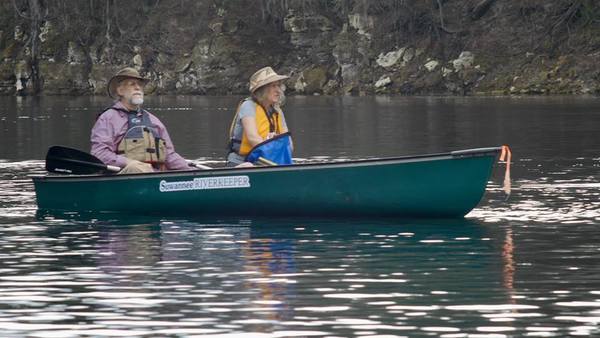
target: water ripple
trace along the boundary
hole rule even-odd
[[[0,162],[0,186],[9,196],[0,205],[0,329],[6,337],[149,336],[267,337],[346,336],[377,337],[479,337],[599,335],[600,311],[597,277],[600,273],[597,224],[600,210],[597,179],[587,174],[564,179],[565,168],[548,169],[537,179],[523,177],[514,181],[513,193],[507,201],[494,176],[482,202],[465,220],[260,220],[128,219],[102,220],[35,218],[33,187],[25,175],[38,172],[43,163],[37,162]],[[574,166],[570,175],[584,169]]]

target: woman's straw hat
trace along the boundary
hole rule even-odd
[[[252,93],[261,87],[271,83],[289,78],[289,76],[282,75],[278,75],[271,67],[264,67],[253,74],[250,78],[249,90]]]
[[[150,79],[142,77],[139,72],[135,69],[130,67],[126,67],[118,71],[109,81],[107,86],[108,94],[111,98],[117,98],[118,96],[116,90],[119,84],[123,79],[130,78],[138,79],[142,81],[144,86],[150,81]]]

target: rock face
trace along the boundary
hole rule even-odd
[[[593,1],[545,0],[511,1],[484,0],[404,1],[373,0],[290,1],[264,0],[194,0],[125,2],[103,1],[72,1],[15,0],[0,2],[0,95],[71,94],[106,94],[106,82],[118,69],[127,66],[135,67],[152,80],[147,92],[159,94],[191,94],[214,95],[247,93],[249,75],[266,64],[292,78],[286,82],[288,93],[303,95],[435,94],[448,95],[600,94],[600,72],[597,68],[600,52],[600,4]]]

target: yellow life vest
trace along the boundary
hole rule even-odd
[[[264,139],[266,139],[269,133],[281,134],[283,129],[283,118],[281,117],[282,113],[280,109],[273,109],[271,114],[267,114],[263,106],[254,101],[255,107],[255,115],[258,134]],[[253,148],[248,139],[245,132],[242,132],[242,139],[238,140],[234,139],[233,133],[242,103],[247,100],[252,100],[248,98],[241,102],[238,107],[230,128],[230,149],[242,156],[247,155]],[[239,151],[236,150],[236,143],[240,143]]]

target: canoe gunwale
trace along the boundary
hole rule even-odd
[[[288,165],[272,166],[245,167],[241,168],[231,167],[225,167],[209,169],[198,169],[178,171],[144,173],[115,175],[116,174],[70,175],[52,175],[46,174],[28,175],[35,182],[50,181],[54,182],[65,181],[73,181],[122,180],[152,178],[161,177],[198,176],[206,176],[236,174],[241,174],[254,172],[281,171],[295,170],[296,171],[320,169],[383,165],[401,163],[406,163],[469,157],[490,156],[498,156],[502,148],[500,147],[489,147],[485,148],[477,148],[441,153],[417,155],[412,155],[397,157],[363,159],[334,162],[305,163]]]

